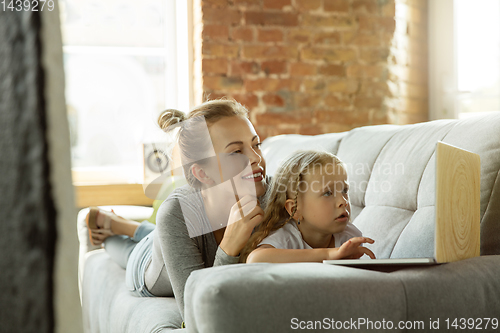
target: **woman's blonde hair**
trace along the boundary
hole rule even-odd
[[[190,111],[187,115],[183,112],[173,109],[169,109],[162,112],[158,119],[158,124],[163,131],[168,132],[179,127],[178,140],[184,172],[188,183],[195,188],[199,188],[201,184],[194,176],[191,171],[191,168],[194,163],[203,164],[203,158],[207,157],[207,152],[214,147],[210,147],[211,143],[204,135],[200,135],[200,129],[204,126],[208,127],[223,118],[237,116],[248,118],[248,110],[242,105],[233,99],[218,99],[205,102]]]
[[[304,176],[310,172],[315,172],[317,167],[323,167],[329,164],[341,165],[345,168],[343,163],[336,155],[323,151],[315,151],[310,150],[296,152],[286,160],[278,169],[272,178],[270,186],[264,198],[266,206],[263,221],[258,228],[252,235],[240,255],[240,262],[246,262],[248,256],[258,245],[258,244],[272,232],[278,230],[291,220],[297,210],[297,201],[300,190],[299,187],[303,184]],[[285,203],[287,199],[294,199],[294,205],[292,209],[292,214],[289,214],[285,208]]]

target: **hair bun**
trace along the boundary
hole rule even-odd
[[[174,109],[167,109],[161,113],[158,119],[158,124],[162,130],[167,131],[171,128],[171,126],[175,125],[185,120],[186,120],[186,115],[182,112],[178,110]]]

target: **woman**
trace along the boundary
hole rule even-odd
[[[157,212],[156,227],[148,222],[137,223],[97,209],[92,209],[86,219],[94,245],[103,242],[106,250],[114,260],[127,270],[127,285],[137,296],[175,296],[181,315],[184,309],[183,294],[186,281],[192,271],[202,268],[237,263],[239,259],[239,254],[247,242],[254,228],[261,222],[263,214],[257,198],[263,196],[266,190],[265,163],[260,150],[260,140],[248,118],[248,111],[234,100],[212,100],[204,103],[190,112],[188,116],[177,110],[167,110],[159,118],[159,126],[165,130],[179,127],[178,140],[184,172],[189,185],[176,189],[163,203]]]

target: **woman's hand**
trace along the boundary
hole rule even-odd
[[[364,243],[374,244],[374,240],[370,238],[366,237],[355,237],[350,239],[344,243],[338,248],[331,248],[328,255],[330,260],[345,259],[358,259],[364,255],[364,254],[368,255],[371,259],[375,259],[375,256],[373,252],[367,248],[360,246]]]
[[[264,215],[264,213],[255,196],[246,195],[232,206],[229,217],[227,226],[225,230],[223,238],[219,246],[223,249],[225,253],[231,256],[237,256],[246,244],[254,228],[261,223]]]

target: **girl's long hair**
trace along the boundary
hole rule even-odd
[[[272,232],[278,230],[291,220],[297,209],[297,200],[299,192],[299,187],[307,172],[315,172],[318,167],[322,167],[330,163],[337,165],[343,165],[343,163],[336,155],[323,151],[306,150],[293,153],[278,169],[272,179],[268,190],[263,200],[266,206],[265,213],[263,221],[258,228],[252,235],[240,255],[240,262],[246,262],[248,256],[258,245],[258,244]],[[291,216],[285,208],[285,203],[287,199],[294,199],[294,204]]]

